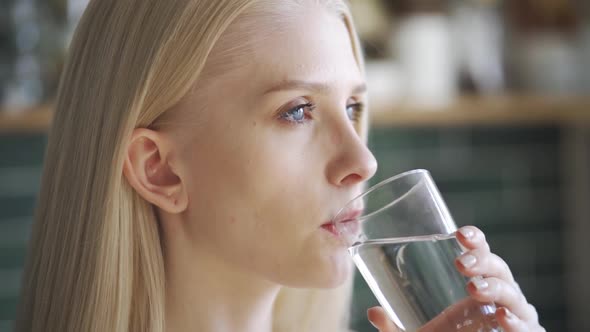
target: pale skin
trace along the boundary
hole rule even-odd
[[[253,36],[266,36],[252,41],[247,54],[232,57],[222,71],[206,66],[203,78],[177,106],[168,120],[172,125],[160,129],[136,128],[130,138],[124,172],[126,179],[142,198],[154,205],[161,225],[166,275],[166,331],[271,331],[272,306],[280,287],[330,288],[344,282],[351,262],[341,240],[320,226],[332,218],[346,202],[358,194],[363,183],[374,175],[378,164],[356,131],[356,120],[366,99],[365,82],[354,58],[348,33],[342,21],[323,7],[308,6],[301,13],[281,20],[281,29],[269,29],[261,23],[259,27],[248,25]],[[512,279],[509,268],[489,252],[482,234],[474,229],[475,237],[464,241],[477,255],[479,264],[473,269],[460,271],[490,276],[489,296],[516,314],[515,332],[524,324],[542,331],[520,291],[506,286]],[[379,309],[371,309],[368,316],[383,331],[397,331]],[[214,49],[210,56],[214,59],[219,51]],[[300,16],[305,15],[305,24],[301,24]]]

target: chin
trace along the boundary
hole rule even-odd
[[[352,276],[353,272],[353,265],[352,261],[348,255],[346,255],[345,259],[340,259],[343,261],[335,265],[322,281],[318,283],[317,288],[333,288],[341,286],[347,280]]]
[[[341,253],[336,253],[328,257],[318,258],[315,260],[311,259],[305,264],[294,265],[300,267],[297,271],[293,271],[289,278],[283,279],[281,283],[285,286],[299,288],[309,288],[326,289],[335,288],[341,285],[350,278],[353,272],[353,265],[352,260],[345,250]]]

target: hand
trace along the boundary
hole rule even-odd
[[[456,234],[458,241],[468,250],[455,260],[456,268],[464,275],[468,277],[483,276],[483,279],[472,281],[466,286],[471,297],[458,303],[448,310],[445,315],[455,312],[460,312],[463,307],[473,300],[483,303],[495,303],[497,307],[496,314],[496,319],[505,332],[545,332],[544,328],[539,325],[537,311],[526,299],[515,280],[507,264],[499,257],[492,253],[483,233],[477,227],[467,226],[460,229]],[[379,307],[375,307],[368,310],[368,318],[380,332],[401,332],[386,315],[383,309]],[[437,317],[420,329],[420,332],[428,332],[432,331],[447,332],[436,328],[439,322],[447,319],[443,317]]]

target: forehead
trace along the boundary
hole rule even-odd
[[[270,84],[286,80],[297,79],[323,82],[334,85],[341,84],[355,84],[364,81],[354,55],[350,35],[342,18],[326,9],[318,6],[300,8],[299,12],[278,14],[281,19],[260,17],[247,19],[234,25],[226,35],[222,37],[218,46],[211,54],[214,64],[208,67],[217,67],[217,73],[229,79],[241,81],[247,79],[250,87],[256,84]]]
[[[358,65],[354,56],[349,34],[343,21],[333,13],[324,10],[322,11],[315,11],[286,23],[285,30],[269,37],[269,42],[254,51],[254,59],[260,70],[264,67],[268,68],[269,79],[288,79],[292,76],[302,76],[307,79],[330,82],[361,80]]]

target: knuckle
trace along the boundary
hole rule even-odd
[[[536,309],[532,304],[528,304],[528,309],[533,319],[536,321],[538,320],[538,313]]]
[[[480,242],[487,243],[487,241],[485,233],[483,231],[476,227],[474,227],[474,230],[478,236],[477,236]]]
[[[494,279],[494,283],[496,286],[496,290],[500,292],[505,292],[503,293],[510,291],[510,290],[507,286],[506,282],[503,280],[499,278],[492,278]]]
[[[490,258],[493,262],[493,263],[497,268],[510,275],[511,275],[511,271],[509,266],[506,261],[496,254],[492,253]]]
[[[483,233],[477,226],[471,225],[467,227],[471,228],[470,229],[477,233],[483,234]]]
[[[495,258],[498,262],[498,263],[501,267],[502,268],[506,270],[510,271],[510,268],[507,262],[502,258],[497,255],[494,254]]]
[[[485,235],[484,235],[481,241],[481,242],[480,246],[482,250],[487,252],[491,252],[491,250],[490,246],[485,237]]]
[[[523,297],[522,293],[516,291],[512,285],[502,279],[498,278],[490,278],[490,290],[494,297],[494,301],[498,301],[506,303],[520,304],[521,305],[528,302],[523,301]]]
[[[490,297],[491,296],[493,301],[498,301],[502,300],[505,296],[504,294],[505,292],[505,288],[503,284],[499,279],[495,278],[486,278],[487,283],[488,281]]]
[[[522,304],[528,304],[528,302],[524,294],[516,287],[514,287],[511,283],[510,285],[514,292],[517,301]]]
[[[471,250],[470,254],[474,255],[477,258],[481,261],[482,260],[486,259],[485,250],[484,252],[481,248],[477,248],[472,250]]]

